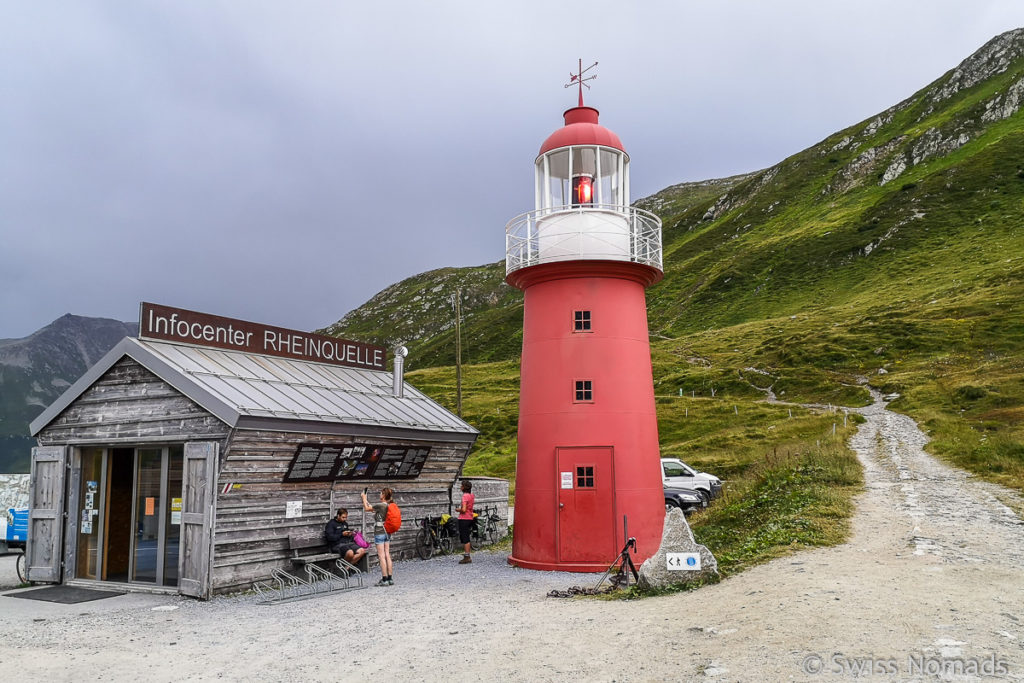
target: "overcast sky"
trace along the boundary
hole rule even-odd
[[[194,1],[48,2],[0,0],[0,338],[24,337],[65,313],[136,320],[140,300],[306,330],[327,326],[392,282],[432,268],[483,264],[503,259],[505,222],[533,207],[532,164],[541,142],[558,127],[577,94],[562,87],[579,60],[600,62],[587,99],[630,152],[633,200],[674,184],[762,169],[903,99],[950,69],[996,34],[1024,25],[1024,4],[1017,0],[804,2],[711,0],[665,2],[518,0],[514,2]]]

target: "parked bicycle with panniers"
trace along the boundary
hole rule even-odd
[[[454,518],[447,515],[441,516],[417,518],[415,523],[419,528],[416,538],[416,550],[419,557],[424,560],[428,559],[436,552],[447,554],[452,551],[458,532],[456,523]]]
[[[501,519],[498,513],[498,507],[486,506],[481,513],[476,515],[471,531],[471,547],[475,550],[480,549],[483,545],[493,543],[497,541],[499,537],[498,525]]]

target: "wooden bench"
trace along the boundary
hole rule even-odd
[[[330,551],[322,531],[314,533],[307,530],[289,532],[288,539],[288,548],[292,553],[291,561],[293,565],[300,566],[326,561],[336,561],[343,558],[343,554]],[[365,554],[356,565],[359,570],[366,573],[369,567],[368,554]]]

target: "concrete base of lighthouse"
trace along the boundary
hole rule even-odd
[[[510,555],[507,560],[508,564],[514,566],[526,569],[542,571],[554,571],[576,573],[590,573],[605,572],[609,567],[612,562],[599,564],[588,563],[580,564],[536,562],[516,558]],[[634,564],[639,564],[638,560],[634,560]]]

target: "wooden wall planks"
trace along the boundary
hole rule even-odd
[[[228,426],[132,359],[126,356],[118,362],[39,433],[37,437],[40,444],[84,444],[89,443],[114,445],[160,441],[210,440],[224,442],[229,432]]]
[[[450,490],[468,454],[468,444],[439,441],[402,440],[398,429],[393,437],[378,439],[364,437],[315,435],[301,432],[285,432],[237,430],[229,440],[221,470],[214,541],[214,591],[227,592],[249,588],[253,581],[265,579],[275,567],[291,569],[287,547],[287,534],[301,528],[318,535],[339,506],[349,509],[349,522],[369,536],[373,530],[373,514],[362,512],[361,491],[370,485],[370,502],[376,502],[380,487],[388,486],[395,490],[395,499],[402,510],[403,525],[392,541],[392,556],[396,559],[410,559],[415,556],[415,517],[451,513]],[[431,450],[418,479],[330,482],[284,483],[283,479],[300,443],[345,444],[354,442],[430,446]],[[286,513],[288,501],[302,501],[301,517],[287,518]],[[375,550],[371,547],[371,564],[376,562]]]

